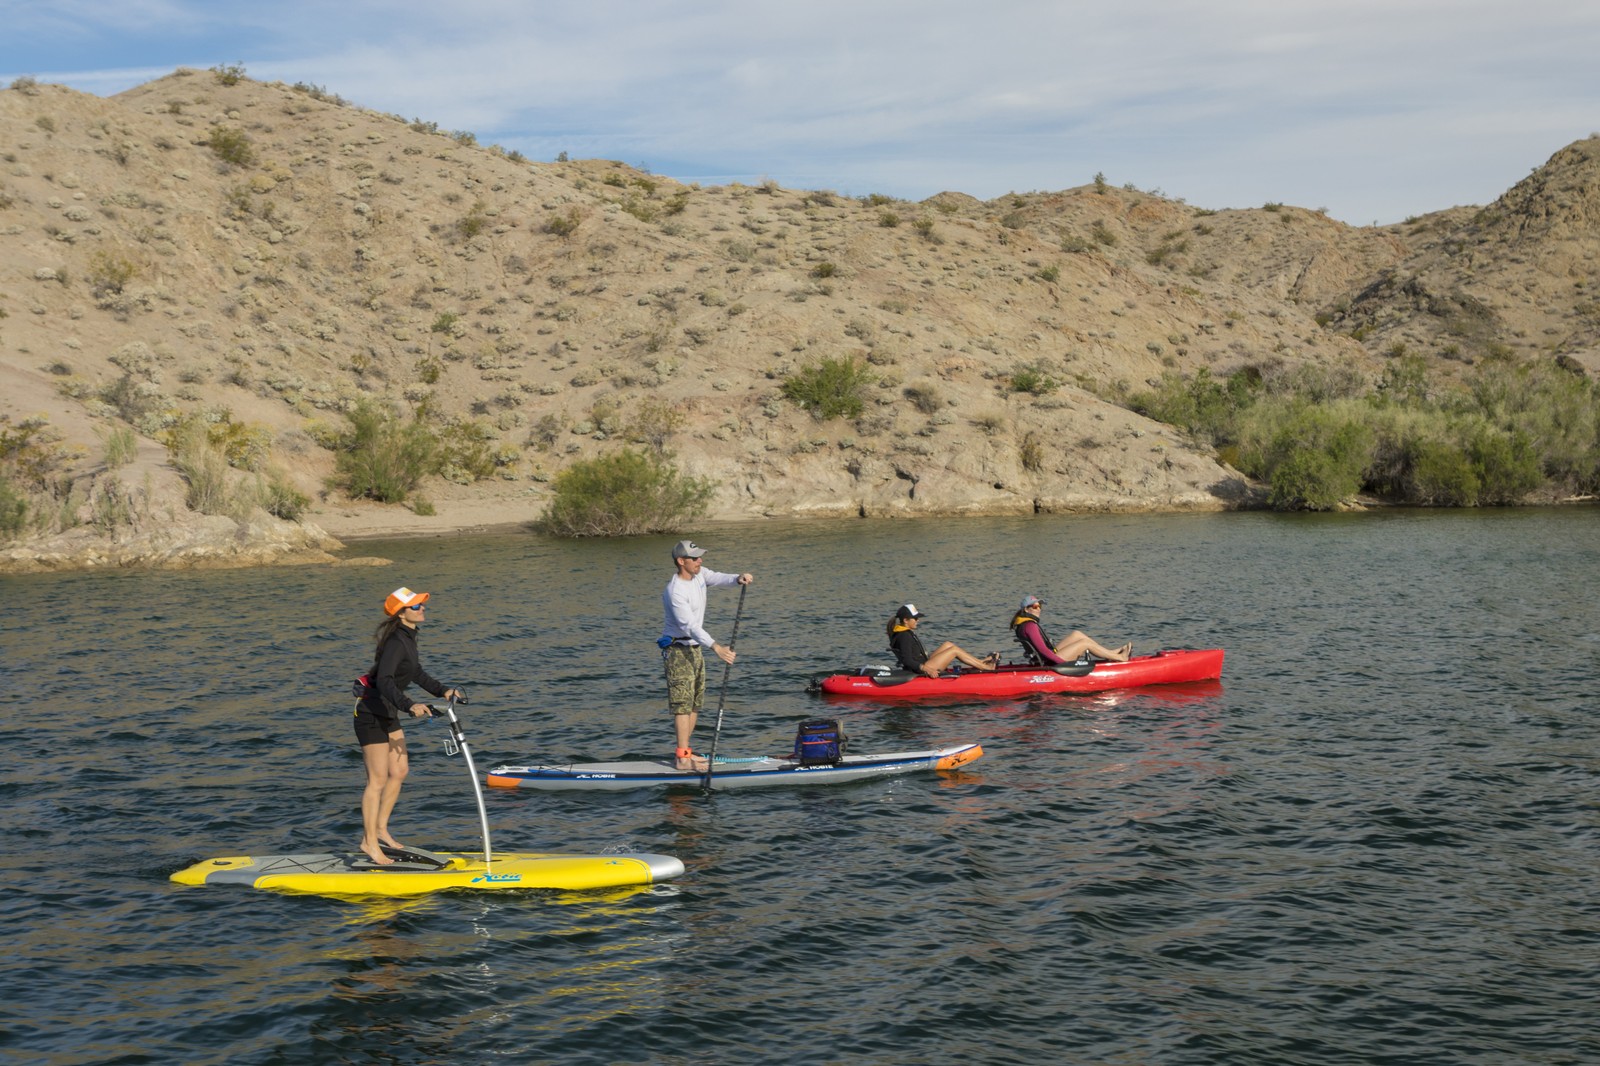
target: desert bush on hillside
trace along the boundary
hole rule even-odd
[[[4,475],[0,473],[0,542],[16,539],[27,529],[28,504],[26,498]]]
[[[108,468],[113,469],[126,465],[135,458],[137,447],[137,437],[130,427],[113,427],[104,437],[105,452],[104,457],[105,464]]]
[[[255,161],[255,152],[249,137],[242,131],[232,127],[215,126],[211,131],[205,143],[219,159],[236,166],[249,166]]]
[[[1013,392],[1024,392],[1037,396],[1044,396],[1060,387],[1061,382],[1044,368],[1034,364],[1028,364],[1017,367],[1007,379],[1008,389]]]
[[[926,415],[931,415],[944,408],[944,399],[937,387],[931,384],[907,386],[902,393],[918,411]]]
[[[1044,447],[1043,442],[1037,433],[1030,430],[1024,434],[1018,446],[1019,456],[1019,461],[1023,468],[1031,472],[1038,472],[1043,468],[1044,460]]]
[[[200,419],[189,419],[175,427],[168,440],[172,464],[186,481],[185,503],[192,510],[207,515],[226,515],[242,519],[248,512],[246,497],[237,492],[230,479],[228,463],[222,449],[210,439],[208,428]]]
[[[560,536],[626,536],[661,532],[678,528],[686,522],[704,514],[716,487],[713,480],[684,477],[666,456],[627,449],[591,460],[575,463],[555,478],[554,495],[540,525],[548,532]]]
[[[633,420],[624,432],[629,441],[647,445],[653,453],[659,456],[665,455],[667,441],[686,423],[686,416],[682,410],[656,398],[646,398],[640,405]]]
[[[862,360],[846,357],[826,357],[786,377],[780,386],[784,397],[805,409],[819,422],[839,418],[855,419],[864,411],[866,390],[876,379],[876,375],[868,369]]]
[[[581,214],[575,206],[565,212],[552,214],[546,220],[544,227],[546,232],[561,237],[569,237],[577,231],[581,222]]]
[[[126,286],[138,273],[138,266],[124,256],[114,252],[100,250],[91,255],[87,276],[91,289],[96,296],[121,294]]]
[[[487,207],[481,200],[476,202],[466,215],[456,223],[456,229],[461,236],[469,240],[479,235],[489,226],[490,220],[487,214]]]
[[[215,65],[209,70],[216,75],[217,81],[226,86],[232,86],[238,84],[246,76],[246,68],[241,62],[229,65]]]
[[[391,411],[368,399],[364,399],[346,415],[350,426],[336,440],[334,484],[353,498],[369,498],[388,503],[404,502],[425,476],[438,471],[438,439],[419,416],[403,422]]]
[[[58,503],[70,494],[70,482],[63,471],[71,456],[59,443],[61,437],[41,418],[32,418],[13,423],[8,415],[0,414],[0,540],[16,539],[35,527],[48,528],[52,513],[58,513]]]
[[[495,435],[486,425],[475,421],[451,423],[437,435],[438,445],[437,456],[438,472],[448,480],[460,484],[467,484],[493,476],[498,466],[495,452],[491,445]]]

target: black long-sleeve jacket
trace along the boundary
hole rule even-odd
[[[414,703],[404,692],[412,682],[436,697],[443,697],[445,687],[426,672],[421,666],[415,630],[399,625],[381,647],[371,676],[378,698],[365,697],[364,702],[371,713],[383,717],[396,718],[409,712]]]

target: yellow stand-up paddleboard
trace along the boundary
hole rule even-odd
[[[383,848],[391,862],[378,865],[365,854],[309,854],[266,856],[231,856],[203,860],[174,873],[170,880],[186,885],[241,884],[261,889],[335,896],[408,896],[449,889],[473,890],[542,889],[576,890],[603,889],[649,884],[683,874],[683,862],[671,856],[630,852],[607,854],[493,853],[486,812],[473,760],[452,703],[443,712],[449,723],[446,752],[463,755],[478,805],[483,852],[438,854],[411,848]]]
[[[684,866],[676,857],[642,853],[588,854],[499,853],[487,864],[481,854],[439,854],[444,865],[401,861],[385,866],[374,865],[364,854],[320,854],[222,857],[200,861],[173,874],[171,880],[185,885],[242,884],[261,889],[343,896],[406,896],[448,889],[483,890],[528,889],[588,890],[647,884],[683,874]]]

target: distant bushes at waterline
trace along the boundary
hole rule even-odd
[[[370,400],[363,400],[347,414],[349,429],[334,442],[335,464],[334,483],[352,498],[368,498],[387,503],[403,503],[426,476],[439,469],[438,442],[420,416],[403,422],[391,411]]]
[[[567,537],[640,535],[671,530],[704,514],[715,489],[713,480],[684,477],[665,455],[627,449],[571,465],[554,479],[554,496],[540,524],[548,533]]]
[[[1181,427],[1247,475],[1270,483],[1270,505],[1279,510],[1330,510],[1363,492],[1396,503],[1430,506],[1492,506],[1600,492],[1600,391],[1588,378],[1551,363],[1532,364],[1497,358],[1480,363],[1466,382],[1448,384],[1430,379],[1421,356],[1400,356],[1373,388],[1351,372],[1302,367],[1291,370],[1275,364],[1245,368],[1219,380],[1203,369],[1190,378],[1168,373],[1154,390],[1129,396],[1129,407],[1152,418]]]
[[[283,472],[266,465],[271,442],[265,428],[249,426],[226,419],[211,422],[192,417],[180,423],[165,435],[172,463],[186,481],[186,506],[202,514],[225,515],[242,522],[258,507],[281,519],[298,522],[309,505],[309,497],[297,490]]]
[[[411,498],[424,478],[435,474],[462,485],[493,476],[501,466],[513,465],[518,458],[515,448],[492,448],[493,433],[476,421],[444,421],[436,428],[425,409],[416,411],[410,419],[402,419],[394,410],[371,399],[364,399],[346,414],[349,424],[345,431],[322,435],[319,439],[335,452],[335,470],[331,483],[352,498],[368,498],[387,503],[402,503]]]

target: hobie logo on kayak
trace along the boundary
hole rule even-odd
[[[490,873],[474,877],[470,883],[520,883],[523,875],[517,874],[496,874]]]

